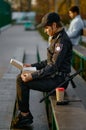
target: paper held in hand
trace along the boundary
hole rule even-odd
[[[15,59],[11,59],[10,61],[10,65],[11,64],[22,71],[33,71],[31,72],[36,71],[36,67],[24,67],[22,62],[19,61]]]

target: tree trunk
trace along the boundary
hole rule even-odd
[[[63,0],[60,4],[58,8],[58,13],[60,11],[62,7],[66,2],[66,0]]]
[[[31,0],[27,0],[28,2],[27,1],[28,5],[28,11],[31,11]]]
[[[67,9],[67,13],[68,12],[71,5],[71,0],[66,0]]]

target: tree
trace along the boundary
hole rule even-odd
[[[38,14],[44,14],[48,12],[49,12],[49,8],[50,8],[49,4],[49,0],[45,1],[47,0],[36,0],[36,10]]]
[[[27,3],[28,7],[28,11],[31,11],[31,0],[27,0],[28,5]]]

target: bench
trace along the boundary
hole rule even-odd
[[[78,68],[79,69],[80,68],[81,69],[85,68],[86,60],[86,48],[84,46],[78,45],[79,46],[74,46],[73,49],[73,54],[72,65],[74,68]],[[81,73],[81,76],[84,76],[84,73]],[[77,63],[78,60],[78,65]]]
[[[85,68],[86,64],[86,47],[81,45],[83,44],[81,43],[80,45],[74,46],[73,47],[73,54],[72,65],[74,68],[78,68],[79,69],[80,68],[81,69]],[[80,35],[86,37],[86,29],[85,27],[82,31],[82,35]],[[86,75],[84,72],[80,74],[82,75],[81,76],[84,78]],[[78,65],[77,63],[78,60]]]
[[[51,109],[52,115],[52,130],[85,130],[86,128],[86,122],[85,124],[86,118],[86,111],[83,106],[81,102],[72,102],[67,105],[59,106],[61,105],[56,105],[56,98],[55,96],[51,96],[50,99],[51,108],[53,109]],[[75,100],[78,99],[75,93],[71,87],[70,85],[69,85],[66,91],[66,95],[65,98],[70,99],[71,99],[71,98]]]
[[[73,80],[75,84],[76,87],[74,89],[73,87],[71,83],[71,81],[68,86],[68,87],[65,92],[65,97],[63,98],[68,99],[72,99],[76,100],[79,99],[82,101],[80,102],[71,102],[67,105],[56,105],[56,96],[50,96],[48,100],[50,101],[46,102],[47,103],[46,107],[47,105],[48,116],[51,126],[51,130],[85,130],[86,128],[86,122],[85,124],[86,118],[86,81],[80,76],[83,76],[82,72],[81,74],[76,76]],[[86,61],[86,48],[80,45],[76,46],[74,46],[73,49],[73,56],[72,65],[76,64],[75,61],[75,55],[77,55],[80,59],[80,64],[77,66],[81,69],[85,68],[84,62]],[[86,36],[86,29],[83,29],[83,36]],[[74,70],[72,66],[71,70],[72,70],[71,74],[75,73],[76,72],[75,69]]]
[[[64,98],[67,99],[72,100],[70,99],[77,100],[81,100],[81,102],[71,102],[67,105],[56,105],[56,95],[50,96],[48,100],[51,102],[49,103],[48,101],[48,108],[47,106],[48,110],[47,109],[48,113],[48,117],[50,121],[51,126],[51,130],[85,130],[86,128],[86,102],[85,104],[86,100],[86,82],[82,79],[80,75],[77,76],[73,79],[76,84],[77,87],[75,88],[72,87],[71,82],[69,84],[67,89],[66,89]],[[72,73],[75,73],[75,71],[72,67]]]
[[[86,36],[86,28],[83,28],[82,32],[82,36]]]
[[[86,106],[86,97],[85,99],[86,95],[86,81],[84,80],[83,79],[79,74],[78,76],[76,76],[73,80],[75,84],[78,87],[74,88],[73,87],[70,81],[70,84],[69,84],[67,89],[65,93],[65,99],[72,99],[76,100],[79,99],[82,101],[80,102],[71,102],[67,105],[59,106],[61,105],[56,105],[56,97],[55,95],[51,96],[45,100],[46,105],[46,109],[48,117],[49,125],[51,130],[85,130],[86,128],[86,108],[85,110]],[[73,48],[73,52],[81,54],[80,55],[80,57],[85,59],[85,55],[84,55],[86,51],[85,47],[83,47],[80,45],[78,46],[77,46]],[[72,67],[72,71],[71,74],[76,72]],[[82,69],[84,67],[81,65],[78,67]],[[45,97],[47,93],[44,93],[44,95]],[[81,49],[81,53],[80,51]]]
[[[76,86],[74,89],[75,91],[82,101],[83,104],[86,110],[86,80],[85,80],[79,75],[77,75],[73,80]],[[73,68],[72,67],[72,72],[70,73],[75,73],[75,69]]]

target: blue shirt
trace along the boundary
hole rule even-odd
[[[81,31],[84,27],[84,24],[80,16],[81,15],[77,15],[71,22],[68,30],[67,29],[67,33],[73,45],[78,45],[80,40],[81,35]]]

